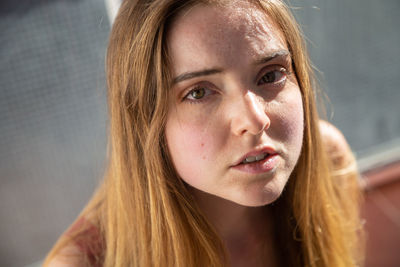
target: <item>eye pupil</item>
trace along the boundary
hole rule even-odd
[[[201,99],[203,96],[204,98],[205,92],[204,88],[199,88],[197,89],[196,89],[191,92],[191,96],[195,99]]]
[[[275,81],[276,77],[275,72],[270,72],[266,74],[265,74],[262,79],[263,79],[263,82],[267,83],[271,83]]]

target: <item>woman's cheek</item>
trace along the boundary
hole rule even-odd
[[[300,90],[297,86],[289,89],[277,99],[271,107],[274,111],[274,119],[271,123],[271,137],[276,140],[280,140],[286,147],[287,151],[291,151],[292,158],[296,158],[300,152],[302,146],[304,125],[303,108],[302,100]]]
[[[302,99],[299,88],[296,94],[292,94],[287,103],[285,111],[285,117],[287,118],[285,121],[285,130],[286,128],[285,134],[288,140],[290,149],[293,153],[294,159],[296,162],[302,147],[304,127],[304,120]]]
[[[296,103],[286,110],[285,115],[284,115],[286,119],[284,121],[285,135],[288,138],[296,140],[302,140],[304,122],[303,121],[303,113],[302,106],[296,105]],[[299,142],[294,142],[297,143]]]
[[[166,133],[168,148],[173,161],[174,166],[180,177],[190,184],[199,180],[202,175],[202,169],[204,165],[204,162],[208,160],[207,150],[208,151],[207,141],[200,127],[190,124],[179,122],[181,123],[173,123],[169,122],[167,126]]]

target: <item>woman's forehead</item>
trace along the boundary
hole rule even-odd
[[[260,7],[246,1],[233,1],[229,3],[222,5],[198,4],[179,13],[170,27],[169,33],[180,30],[180,33],[185,32],[189,34],[197,34],[196,32],[192,32],[193,26],[197,26],[198,29],[202,29],[212,27],[216,29],[224,29],[223,26],[228,24],[234,30],[240,31],[249,36],[250,38],[256,36],[261,33],[266,34],[270,34],[271,29],[276,30],[278,29],[273,21]],[[218,34],[223,34],[223,32],[219,32]]]
[[[234,2],[223,6],[209,5],[197,5],[181,13],[172,23],[168,33],[168,45],[171,58],[175,61],[196,63],[199,56],[207,65],[207,57],[214,61],[215,57],[220,55],[226,57],[227,53],[233,57],[239,53],[237,52],[248,51],[248,59],[255,60],[272,51],[283,50],[287,49],[285,39],[282,33],[276,25],[266,13],[258,7],[245,1],[232,1]],[[197,58],[190,58],[190,55],[196,55]]]

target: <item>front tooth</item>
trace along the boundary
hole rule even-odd
[[[257,162],[258,161],[264,159],[266,155],[266,153],[262,153],[264,154],[261,154],[257,156],[256,157]]]
[[[251,156],[246,158],[246,162],[252,162],[256,161],[256,157],[255,156]]]

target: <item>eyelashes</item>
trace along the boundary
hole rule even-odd
[[[211,82],[207,81],[201,81],[183,91],[180,98],[181,102],[198,103],[205,101],[211,96],[219,93],[219,91],[217,87]]]
[[[267,72],[263,75],[257,83],[257,85],[269,84],[278,85],[285,82],[287,78],[290,74],[285,68],[280,67],[279,69],[275,69]]]
[[[218,94],[219,90],[218,89],[212,82],[208,81],[201,81],[199,82],[183,91],[182,91],[180,99],[182,103],[186,101],[192,103],[198,103],[202,102],[206,100],[211,96],[215,94]]]
[[[210,89],[205,86],[196,86],[192,89],[184,96],[183,101],[186,100],[192,102],[199,102],[201,101],[208,96],[217,93],[211,89]]]
[[[289,75],[291,75],[290,71],[280,65],[276,65],[272,66],[268,66],[265,70],[261,71],[265,73],[258,79],[256,85],[259,86],[265,87],[265,90],[271,89],[282,88],[285,84],[287,80]],[[206,81],[206,85],[203,81],[202,84],[195,85],[187,91],[181,99],[181,102],[197,103],[201,103],[207,100],[211,95],[218,94],[218,90],[214,89],[212,85],[207,82]]]

